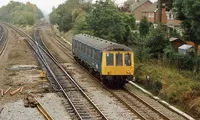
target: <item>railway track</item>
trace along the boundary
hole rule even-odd
[[[141,118],[142,116],[142,119],[147,120],[170,120],[170,118],[169,118],[163,114],[159,111],[154,108],[150,105],[141,99],[137,96],[131,93],[125,89],[121,90],[109,90],[113,95],[114,96],[117,98],[132,111],[137,113]]]
[[[161,120],[182,119],[184,120],[188,118],[185,118],[185,117],[175,113],[170,113],[162,112],[167,110],[161,110],[163,109],[158,107],[154,107],[157,106],[152,103],[151,104],[147,102],[146,102],[141,98],[137,95],[130,92],[124,88],[124,90],[112,90],[108,89],[105,87],[108,91],[120,101],[130,110],[134,113],[138,115],[139,117],[140,118],[146,120],[155,120],[159,119]],[[53,40],[54,38],[54,43],[57,44],[58,48],[59,46],[63,52],[71,58],[73,59],[72,53],[66,51],[71,51],[71,49],[70,45],[66,45],[66,42],[59,40],[50,34],[48,34]],[[167,111],[173,112],[167,108],[164,108],[169,110]],[[86,71],[87,73],[89,72],[87,71]]]
[[[81,100],[83,99],[79,97],[82,96],[86,96],[88,95],[83,95],[83,93],[77,93],[77,91],[83,91],[80,86],[78,86],[74,87],[74,83],[75,84],[79,85],[74,81],[67,81],[72,78],[65,73],[67,73],[58,62],[50,53],[45,46],[41,40],[39,36],[39,30],[38,32],[36,31],[34,37],[35,35],[36,40],[35,42],[31,41],[29,44],[33,47],[36,53],[42,61],[49,73],[51,73],[51,80],[55,80],[58,85],[58,89],[59,87],[61,91],[65,91],[63,93],[68,99],[68,101],[70,105],[71,106],[66,109],[73,111],[72,113],[75,113],[77,117],[75,118],[80,119],[108,119],[104,116],[105,115],[101,116],[101,112],[96,111],[97,107],[95,109],[94,105],[88,104],[88,102],[86,103],[82,103],[90,100]],[[125,90],[110,90],[108,89],[113,95],[114,96],[125,105],[128,109],[132,111],[138,115],[140,119],[149,120],[159,119],[164,120],[171,119],[171,118],[157,110],[153,107],[144,101],[142,100],[137,96]],[[59,41],[55,41],[61,49],[65,48],[65,53],[72,58],[73,58],[71,53],[70,52],[66,52],[66,50],[70,50],[65,44],[57,39]],[[91,106],[87,108],[93,108],[91,109],[83,109],[85,105],[87,105],[85,106],[92,105]],[[181,115],[179,118],[183,119],[182,118]],[[90,102],[94,103],[91,100]]]
[[[50,75],[48,76],[51,76],[51,80],[54,80],[59,88],[59,89],[67,99],[68,105],[66,105],[66,109],[70,111],[71,114],[73,119],[86,120],[107,120],[107,119],[104,114],[100,111],[84,92],[81,88],[69,74],[60,66],[58,62],[48,51],[49,50],[44,50],[47,49],[42,47],[45,47],[39,44],[43,43],[39,40],[40,38],[41,37],[37,35],[37,31],[36,31],[34,36],[35,36],[36,41],[34,40],[28,35],[16,28],[7,24],[6,25],[10,27],[20,34],[20,35],[24,37],[24,38],[31,47],[34,50],[38,57],[45,67]]]
[[[6,47],[7,43],[7,37],[8,33],[7,30],[3,24],[0,24],[0,30],[1,28],[0,37],[0,56],[1,56]]]
[[[93,102],[85,93],[83,90],[76,82],[64,69],[55,58],[49,51],[48,49],[42,41],[40,36],[39,34],[39,30],[36,30],[34,34],[34,37],[35,41],[38,45],[39,46],[38,49],[42,58],[43,62],[53,78],[54,79],[50,79],[55,81],[65,97],[66,97],[70,106],[70,107],[66,109],[73,111],[77,117],[79,119],[83,120],[87,119],[96,120],[104,120],[108,119],[106,117]]]

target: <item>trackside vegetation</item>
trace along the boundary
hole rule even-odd
[[[151,22],[150,24],[144,16],[138,26],[136,24],[134,15],[128,12],[125,12],[130,4],[134,3],[134,1],[128,0],[121,9],[111,0],[99,1],[93,4],[79,0],[68,0],[54,9],[50,15],[50,22],[55,25],[58,25],[59,30],[66,33],[67,37],[79,33],[85,33],[103,38],[108,40],[127,45],[134,50],[135,58],[135,72],[136,82],[157,95],[188,113],[191,113],[195,117],[200,117],[200,77],[199,69],[200,67],[200,57],[197,55],[197,51],[188,55],[182,55],[177,53],[171,45],[167,34],[165,26],[154,28]],[[200,3],[196,0],[174,0],[173,5],[173,9],[178,13],[178,19],[183,20],[182,24],[185,32],[181,39],[186,39],[194,42],[198,45],[200,40],[199,27],[199,20],[200,16],[198,9],[200,9]],[[169,34],[172,36],[181,37],[174,31]],[[147,74],[150,78],[150,81],[146,81]]]
[[[0,10],[0,20],[6,22],[13,23],[11,24],[28,25],[34,25],[37,21],[38,20],[41,18],[43,18],[43,14],[39,8],[35,5],[29,2],[28,2],[25,4],[24,4],[20,2],[10,1],[10,3],[5,6],[1,7]]]

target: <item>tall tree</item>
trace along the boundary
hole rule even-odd
[[[40,9],[37,8],[37,6],[29,2],[28,2],[25,4],[19,2],[9,1],[11,2],[7,5],[0,8],[0,20],[13,23],[18,24],[32,25],[39,19],[43,17],[43,15]]]
[[[150,55],[154,58],[158,58],[162,57],[162,56],[164,52],[164,50],[167,46],[168,44],[169,46],[169,39],[168,41],[165,37],[165,34],[163,30],[161,29],[163,28],[155,28],[157,29],[153,29],[150,34],[147,38],[146,42],[145,44],[147,48],[148,46],[149,51],[148,51]]]
[[[91,11],[86,18],[86,20],[88,23],[89,27],[92,31],[92,34],[99,37],[111,40],[116,42],[123,43],[127,44],[128,40],[128,36],[130,35],[132,30],[134,29],[135,23],[135,19],[133,15],[126,13],[121,13],[112,1],[108,0],[104,1],[106,2],[100,1],[96,3]]]
[[[182,27],[184,28],[185,32],[185,37],[194,42],[195,44],[195,50],[197,54],[198,46],[200,43],[200,11],[200,0],[175,0],[174,2],[174,6],[175,10],[177,13],[177,18],[182,21]]]
[[[146,36],[148,33],[150,28],[150,24],[147,19],[146,17],[143,17],[141,20],[139,27],[140,36],[142,37],[146,37]]]
[[[72,12],[75,9],[80,5],[80,1],[83,1],[81,0],[68,0],[63,4],[59,5],[58,8],[54,9],[52,13],[50,13],[50,22],[54,24],[58,24],[60,30],[64,31],[68,31],[69,30],[73,27]]]

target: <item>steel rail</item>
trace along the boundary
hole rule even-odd
[[[47,120],[54,120],[44,108],[39,101],[35,98],[34,99],[36,100],[37,104],[36,106],[37,108],[40,112],[45,118]]]
[[[170,118],[169,118],[154,108],[143,100],[141,99],[137,96],[129,92],[128,90],[124,89],[121,91],[119,92],[123,92],[127,93],[135,99],[136,99],[141,103],[146,106],[148,107],[146,108],[149,108],[165,120],[170,120]],[[142,117],[142,119],[147,120],[149,120],[151,116],[147,115],[150,117],[144,117],[141,113],[137,111],[127,103],[125,102],[127,101],[125,101],[120,97],[119,96],[115,91],[109,90],[113,96],[114,96],[124,104],[128,107],[129,107],[131,111],[136,111],[138,115]],[[118,94],[122,94],[124,93],[120,93]]]
[[[0,52],[0,56],[1,56],[7,45],[8,41],[7,36],[8,36],[8,32],[6,27],[2,24],[0,24],[1,30],[2,28],[2,33],[0,38],[0,47],[1,47]],[[1,46],[2,45],[2,48]]]
[[[3,27],[0,23],[1,33],[1,34],[0,40],[1,42],[4,36],[4,32],[5,32]]]
[[[165,115],[153,107],[142,99],[138,96],[132,93],[125,88],[124,87],[124,91],[128,93],[128,94],[132,96],[147,106],[152,110],[157,113],[165,119],[168,120],[170,120],[170,118],[169,118]]]

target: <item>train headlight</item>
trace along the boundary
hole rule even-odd
[[[129,70],[127,71],[125,72],[130,75],[131,74]]]
[[[108,75],[112,73],[111,72],[109,69],[108,74]]]

